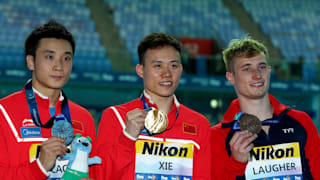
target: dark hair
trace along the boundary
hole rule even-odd
[[[38,27],[31,32],[27,38],[25,42],[25,55],[32,55],[34,58],[36,54],[36,49],[38,48],[39,42],[41,39],[46,38],[51,38],[62,39],[66,40],[71,44],[72,48],[73,54],[75,53],[75,41],[73,36],[71,32],[70,32],[61,24],[60,24],[54,20],[50,20],[45,24],[39,27]]]
[[[153,33],[148,35],[143,39],[141,40],[138,46],[139,65],[140,64],[144,65],[145,55],[145,54],[148,49],[155,49],[161,47],[167,46],[171,46],[174,48],[181,54],[181,43],[177,40],[171,36],[167,34],[163,33]]]

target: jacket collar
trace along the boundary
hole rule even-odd
[[[229,122],[233,121],[233,119],[236,113],[240,112],[240,110],[239,99],[236,99],[232,101],[228,109],[223,118],[222,122]],[[276,115],[280,115],[280,113],[284,111],[286,109],[290,107],[282,104],[274,97],[270,94],[268,94],[271,105],[272,104],[274,111],[273,113]]]
[[[145,89],[143,92],[143,96],[144,95],[146,101],[150,106],[151,107],[158,108],[156,104],[153,102],[150,95],[146,93]],[[175,95],[173,95],[174,99],[174,105],[172,109],[171,108],[171,112],[173,109],[179,108],[180,104]]]
[[[180,104],[177,99],[175,95],[174,96],[174,100],[173,104],[174,103],[172,108],[168,114],[167,114],[169,121],[167,129],[171,129],[174,125],[179,115],[179,110]],[[147,103],[148,103],[150,107],[154,107],[154,108],[158,109],[157,105],[152,101],[150,96],[144,91],[143,94]]]
[[[40,98],[45,99],[49,99],[49,98],[41,93],[33,87],[32,88],[35,94],[39,96]],[[61,91],[60,92],[59,101],[63,101],[64,99],[64,98]]]

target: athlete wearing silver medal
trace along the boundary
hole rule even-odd
[[[60,178],[63,174],[68,161],[58,161],[57,156],[61,157],[67,153],[68,149],[66,145],[72,140],[72,132],[81,134],[84,136],[90,136],[94,144],[95,142],[95,129],[94,122],[89,112],[82,107],[74,103],[66,98],[61,89],[68,80],[72,69],[73,56],[75,52],[75,43],[72,34],[62,25],[53,20],[47,23],[34,29],[27,38],[25,44],[25,49],[27,66],[32,73],[32,80],[27,83],[24,89],[8,96],[0,100],[0,143],[2,148],[0,148],[0,175],[1,179],[27,179],[34,180],[56,178]],[[62,131],[63,133],[63,138],[60,137]]]

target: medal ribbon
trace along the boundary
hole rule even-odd
[[[36,99],[34,92],[32,88],[32,80],[29,80],[25,86],[25,93],[27,100],[30,114],[34,123],[38,126],[45,128],[51,128],[56,118],[56,116],[51,117],[47,123],[46,124],[42,124],[41,122],[37,104]],[[72,124],[71,122],[71,118],[69,109],[68,100],[66,96],[62,90],[62,94],[64,98],[64,99],[61,105],[61,111],[62,113],[70,124]]]
[[[262,126],[272,126],[278,124],[283,116],[284,115],[289,111],[295,107],[290,107],[281,112],[279,116],[273,115],[273,116],[271,119],[267,119],[263,121],[262,122]],[[226,123],[222,123],[222,128],[228,128],[232,127],[232,130],[236,131],[240,130],[239,119],[246,113],[240,112],[238,114],[237,112],[232,122]]]
[[[143,104],[144,110],[149,111],[151,110],[151,108],[145,99],[144,93],[142,93],[141,97],[140,97],[143,102]],[[176,116],[175,118],[177,119],[179,114],[179,107],[177,107]]]
[[[143,92],[142,95],[140,97],[141,101],[142,99],[143,105],[144,110],[148,112],[148,111],[152,110],[152,109],[147,102],[145,98],[145,96]],[[150,134],[146,128],[144,128],[141,132],[141,134],[156,135],[154,134]],[[175,122],[178,117],[179,113],[179,107],[177,107],[176,115],[175,120]]]

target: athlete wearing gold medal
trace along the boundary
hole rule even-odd
[[[132,101],[122,105],[114,106],[107,108],[103,113],[99,127],[98,136],[98,144],[111,144],[118,139],[119,134],[123,133],[135,143],[132,156],[127,158],[134,158],[135,163],[128,165],[128,169],[118,176],[111,178],[128,180],[137,179],[155,179],[168,178],[200,180],[205,180],[209,179],[210,173],[210,164],[209,133],[210,125],[204,116],[194,111],[179,103],[174,94],[179,82],[182,71],[181,58],[181,47],[179,42],[169,35],[162,33],[154,33],[145,37],[140,43],[138,47],[139,63],[136,67],[137,75],[143,79],[144,85],[144,90],[140,97]],[[99,153],[103,155],[103,150],[101,147]],[[130,128],[128,124],[136,124]]]

